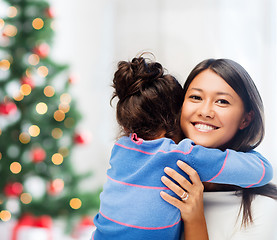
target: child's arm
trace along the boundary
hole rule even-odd
[[[186,162],[193,168],[197,171],[199,175],[202,182],[209,182],[235,185],[246,188],[257,187],[262,186],[269,183],[273,176],[273,170],[271,165],[269,161],[260,154],[252,150],[248,152],[239,152],[232,150],[228,149],[224,151],[218,149],[206,148],[198,145],[194,145],[191,150],[191,151],[184,160]]]

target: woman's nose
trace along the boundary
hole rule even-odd
[[[212,104],[207,102],[208,103],[203,102],[200,107],[198,112],[200,113],[198,114],[205,118],[214,118],[215,114]]]

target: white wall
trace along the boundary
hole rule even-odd
[[[56,1],[52,0],[56,13],[56,36],[53,52],[57,58],[70,64],[73,71],[79,77],[79,81],[74,87],[74,92],[78,99],[79,105],[84,117],[81,128],[91,133],[92,139],[89,145],[78,148],[75,152],[77,166],[81,171],[90,170],[94,171],[95,176],[88,187],[105,183],[105,174],[112,145],[117,133],[114,113],[109,104],[109,100],[112,90],[110,86],[114,69],[117,61],[130,59],[143,50],[150,50],[155,54],[157,59],[173,74],[183,82],[191,69],[199,62],[206,58],[230,58],[242,64],[250,74],[256,83],[264,100],[266,119],[266,137],[263,144],[258,149],[277,166],[277,155],[276,140],[277,130],[276,126],[277,118],[277,97],[275,93],[277,89],[276,72],[276,4],[274,0],[174,0],[86,0],[74,1],[62,0]]]

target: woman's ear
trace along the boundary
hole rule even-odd
[[[240,130],[242,130],[249,126],[249,125],[253,119],[254,117],[254,111],[249,111],[251,112],[245,113],[244,118],[243,118],[241,123],[239,127]]]

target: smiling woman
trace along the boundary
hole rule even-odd
[[[187,138],[194,139],[195,143],[207,147],[212,147],[225,148],[221,145],[226,145],[234,136],[238,129],[242,130],[248,126],[251,120],[252,112],[246,113],[244,109],[244,105],[241,99],[235,91],[218,75],[214,71],[207,69],[196,76],[188,88],[183,105],[183,109],[181,117],[181,127]]]

